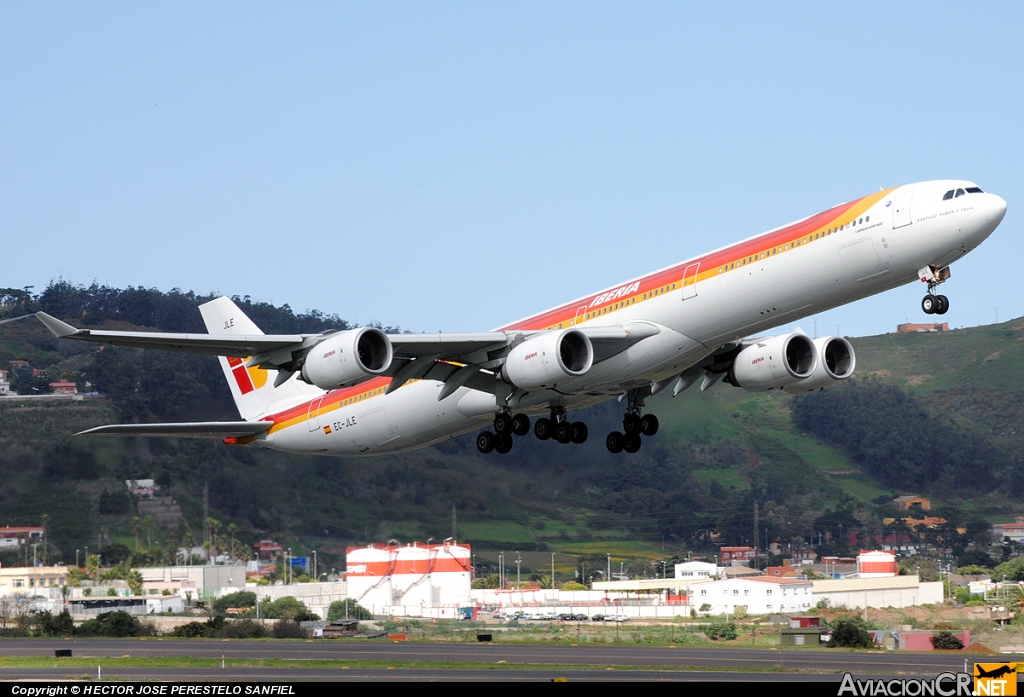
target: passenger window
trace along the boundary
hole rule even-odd
[[[949,190],[944,194],[943,199],[944,200],[948,200],[953,198],[954,196],[954,190]]]
[[[858,220],[858,224],[862,224],[863,222],[863,218],[861,218]]]
[[[866,216],[865,218],[865,222],[868,222],[870,220],[870,216]]]
[[[956,198],[965,194],[965,191],[962,189],[957,189],[955,195]]]

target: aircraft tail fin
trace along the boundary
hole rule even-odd
[[[282,380],[278,386],[278,371],[266,370],[256,367],[245,367],[245,359],[220,356],[219,361],[242,419],[252,420],[264,415],[273,404],[282,400],[323,394],[318,388],[292,379]],[[208,333],[213,334],[264,335],[263,331],[228,297],[220,297],[199,306]]]

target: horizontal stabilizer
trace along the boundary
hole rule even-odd
[[[83,431],[75,435],[151,436],[164,437],[217,438],[256,436],[264,433],[274,425],[271,421],[241,421],[237,422],[208,422],[105,425]]]

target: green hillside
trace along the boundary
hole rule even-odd
[[[46,380],[71,379],[109,394],[109,400],[22,405],[18,400],[0,402],[0,525],[33,524],[49,519],[50,554],[68,561],[80,547],[118,549],[141,560],[164,561],[182,540],[203,540],[203,489],[207,486],[210,516],[220,522],[220,537],[240,546],[270,535],[298,551],[317,549],[326,568],[340,566],[345,545],[456,536],[473,544],[480,563],[491,563],[501,551],[522,553],[526,570],[549,570],[553,553],[560,578],[580,561],[607,559],[654,573],[644,562],[687,551],[714,553],[713,542],[752,543],[754,504],[759,508],[759,537],[786,542],[839,531],[878,535],[894,494],[923,493],[956,525],[1018,515],[1024,444],[1020,418],[1024,410],[1024,320],[946,333],[877,336],[853,340],[858,359],[857,379],[818,395],[753,394],[721,384],[702,394],[694,388],[674,398],[664,393],[648,400],[647,410],[660,416],[662,428],[635,456],[608,454],[603,435],[620,427],[619,405],[613,401],[579,414],[590,425],[591,439],[582,447],[519,438],[510,456],[478,454],[471,435],[408,454],[360,459],[297,456],[205,441],[78,439],[69,435],[90,426],[119,421],[237,418],[216,362],[206,357],[83,346],[55,340],[34,320],[0,326],[0,369],[21,358],[48,372],[42,382],[20,375],[21,389],[45,389]],[[106,328],[156,327],[169,331],[195,331],[201,297],[189,293],[52,286],[38,296],[0,296],[0,318],[43,309],[71,322]],[[172,525],[145,521],[134,501],[123,500],[124,479],[152,477],[179,503],[183,518]],[[304,315],[243,299],[244,307],[268,331],[316,331],[325,326],[346,326],[342,320],[317,313]],[[890,464],[885,458],[905,446],[942,462],[935,474],[915,475],[911,456]],[[869,433],[876,450],[842,440],[848,424]],[[957,468],[989,472],[959,486]],[[916,423],[917,435],[899,430]],[[807,426],[794,425],[795,410]]]

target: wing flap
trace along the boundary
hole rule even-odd
[[[217,438],[257,436],[269,430],[274,424],[269,421],[247,422],[197,422],[141,424],[116,424],[100,426],[80,432],[74,435],[148,436],[165,437]]]

